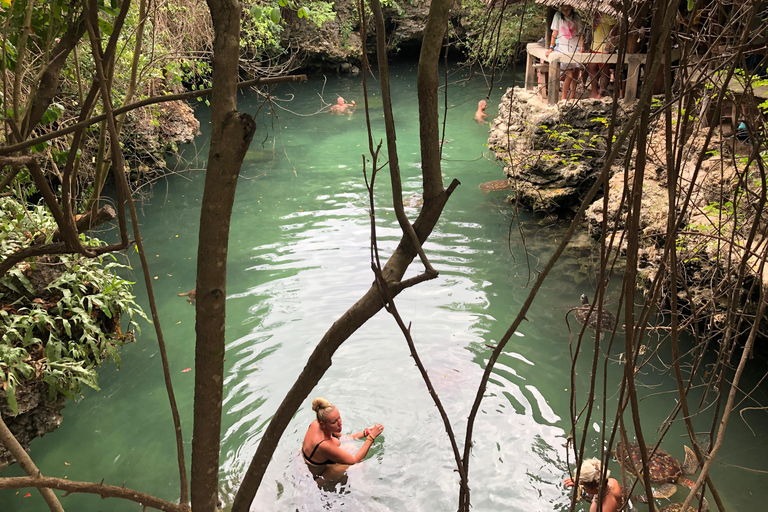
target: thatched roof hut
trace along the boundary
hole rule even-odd
[[[562,5],[571,5],[573,8],[582,13],[586,13],[598,11],[608,14],[611,16],[616,17],[619,12],[613,2],[604,0],[535,0],[535,3],[557,9]]]

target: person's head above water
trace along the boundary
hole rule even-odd
[[[346,103],[344,98],[340,96],[337,99],[337,105],[342,106],[344,106]]]
[[[312,404],[312,408],[316,413],[317,419],[321,424],[327,422],[327,417],[332,411],[336,409],[334,405],[326,399],[322,397],[318,397],[313,400]]]
[[[478,109],[480,110],[484,110],[487,108],[487,104],[486,100],[482,99],[478,101]]]
[[[586,486],[598,486],[602,476],[602,468],[601,461],[596,458],[591,458],[583,461],[581,467],[579,479],[579,483]],[[607,470],[605,477],[607,479],[611,472]]]
[[[312,403],[312,408],[316,413],[317,419],[321,429],[328,434],[340,433],[342,425],[340,414],[337,408],[325,398],[321,397],[316,397]]]

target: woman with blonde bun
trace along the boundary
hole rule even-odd
[[[341,436],[342,422],[338,409],[325,398],[319,397],[313,400],[312,408],[316,413],[316,419],[310,425],[306,433],[302,446],[302,453],[305,460],[316,479],[325,473],[329,465],[351,465],[363,460],[376,439],[381,433],[384,427],[379,423],[362,431],[345,436]],[[363,445],[354,455],[340,448],[341,438],[352,440],[364,439]],[[345,468],[339,468],[339,473],[343,473]]]

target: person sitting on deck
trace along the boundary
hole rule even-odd
[[[617,21],[607,14],[596,11],[593,23],[593,29],[592,46],[591,50],[593,54],[608,54],[613,53],[614,49],[610,40],[617,26]],[[588,63],[587,69],[591,79],[591,91],[590,98],[595,98],[600,99],[605,92],[608,84],[609,72],[612,66],[604,63]]]
[[[591,499],[590,512],[597,512],[599,499],[599,483],[602,477],[602,465],[599,459],[595,458],[582,461],[578,483],[571,478],[565,479],[564,484],[568,487],[572,487],[578,484],[580,487],[580,497],[588,501]],[[623,488],[616,479],[609,478],[610,471],[606,471],[606,476],[603,486],[602,507],[601,512],[619,512],[622,508],[624,504]]]
[[[584,43],[583,26],[580,16],[576,13],[571,5],[565,4],[554,15],[551,26],[552,36],[549,48],[546,52],[547,57],[554,51],[560,52],[564,54],[571,54],[584,51]],[[572,55],[564,57],[560,65],[561,69],[565,70],[565,77],[561,99],[575,98],[575,95],[581,64],[574,62]]]
[[[354,99],[351,103],[347,103],[343,97],[339,96],[336,104],[330,107],[330,113],[337,114],[351,113],[355,110],[356,106]]]
[[[348,466],[361,461],[366,456],[374,441],[385,428],[379,423],[362,431],[342,437],[347,440],[365,439],[364,444],[354,455],[340,448],[341,442],[342,421],[338,409],[325,398],[319,397],[313,400],[312,408],[316,413],[316,419],[310,425],[305,435],[302,446],[302,454],[315,480],[329,481],[342,475]]]
[[[487,115],[485,111],[487,107],[487,102],[483,99],[478,102],[478,108],[475,113],[474,118],[477,122],[481,124],[487,122]]]

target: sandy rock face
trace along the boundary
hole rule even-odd
[[[499,109],[499,114],[492,123],[489,145],[498,159],[506,162],[505,173],[512,183],[512,197],[529,209],[551,211],[577,209],[586,193],[596,180],[605,155],[606,139],[611,116],[611,100],[584,99],[575,104],[562,102],[556,106],[548,106],[535,93],[518,88],[509,88],[503,97]],[[617,119],[618,127],[627,120],[627,113],[619,107]]]

